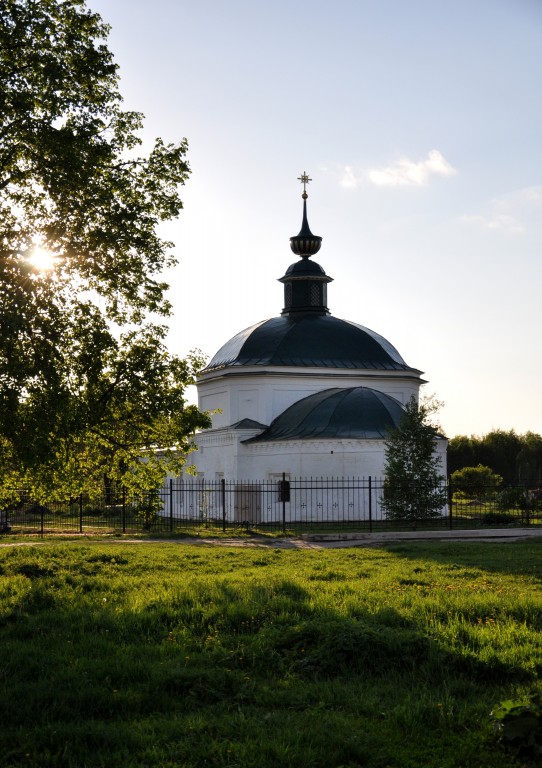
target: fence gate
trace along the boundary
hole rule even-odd
[[[234,521],[238,523],[247,523],[256,524],[261,522],[262,518],[261,488],[259,483],[239,483],[235,485],[234,494]]]

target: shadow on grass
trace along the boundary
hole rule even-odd
[[[5,573],[21,580],[20,597],[4,608],[0,625],[2,656],[0,715],[3,730],[0,763],[11,766],[214,766],[375,766],[421,765],[425,749],[439,765],[468,765],[465,750],[474,748],[464,732],[464,715],[457,714],[469,695],[500,689],[503,683],[522,683],[536,675],[497,660],[483,664],[472,650],[451,651],[391,607],[373,613],[359,606],[354,617],[318,604],[314,594],[288,578],[240,585],[217,580],[180,583],[176,589],[153,595],[149,584],[140,583],[143,594],[139,602],[121,590],[111,594],[107,578],[99,570],[113,564],[121,570],[129,561],[110,553],[89,554],[77,569],[63,569],[55,563],[14,562]],[[452,702],[447,716],[435,703],[448,697]],[[459,762],[450,762],[449,753],[459,749]]]
[[[391,542],[383,545],[387,552],[409,559],[417,560],[424,559],[444,565],[449,565],[452,569],[467,568],[509,575],[524,576],[542,583],[542,537],[514,542],[483,542],[465,541],[445,542],[441,541]]]

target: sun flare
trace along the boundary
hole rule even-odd
[[[29,257],[29,260],[33,267],[38,271],[48,271],[54,268],[56,264],[56,259],[54,255],[45,249],[38,246],[36,246],[32,251]]]

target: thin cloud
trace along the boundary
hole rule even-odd
[[[494,230],[511,233],[521,233],[525,231],[524,225],[515,217],[510,215],[494,213],[488,216],[478,215],[466,215],[461,217],[461,221],[479,226],[483,229],[490,230]]]
[[[474,224],[484,230],[497,231],[504,233],[520,234],[537,226],[542,208],[542,186],[532,186],[517,190],[493,199],[487,205],[487,211],[482,214],[468,215],[462,216],[460,220],[468,224]]]
[[[343,172],[342,179],[341,177],[340,185],[344,188],[350,189],[358,187],[358,179],[355,174],[351,166],[345,166]]]
[[[501,196],[491,201],[494,206],[499,210],[513,208],[527,215],[534,214],[538,216],[542,205],[542,186],[531,186],[522,188]]]
[[[407,186],[425,186],[428,182],[431,175],[453,176],[457,173],[456,169],[446,160],[440,151],[432,149],[424,160],[415,162],[407,158],[401,158],[394,164],[387,167],[372,169],[366,172],[366,176],[370,182],[378,186],[388,186],[392,187]]]

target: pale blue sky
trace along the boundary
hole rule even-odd
[[[447,434],[482,434],[494,428],[542,431],[542,0],[274,0],[89,0],[89,6],[113,26],[109,43],[120,65],[125,106],[146,113],[144,138],[189,139],[193,173],[183,193],[185,211],[164,231],[175,242],[179,265],[168,277],[175,314],[171,322],[170,347],[180,355],[197,346],[210,356],[234,333],[260,320],[280,314],[283,304],[282,285],[276,281],[294,259],[288,240],[301,226],[301,188],[297,179],[303,169],[310,173],[309,220],[313,232],[325,238],[317,259],[334,281],[327,289],[331,314],[363,324],[388,338],[411,366],[424,370],[429,390],[446,402],[440,419]]]

